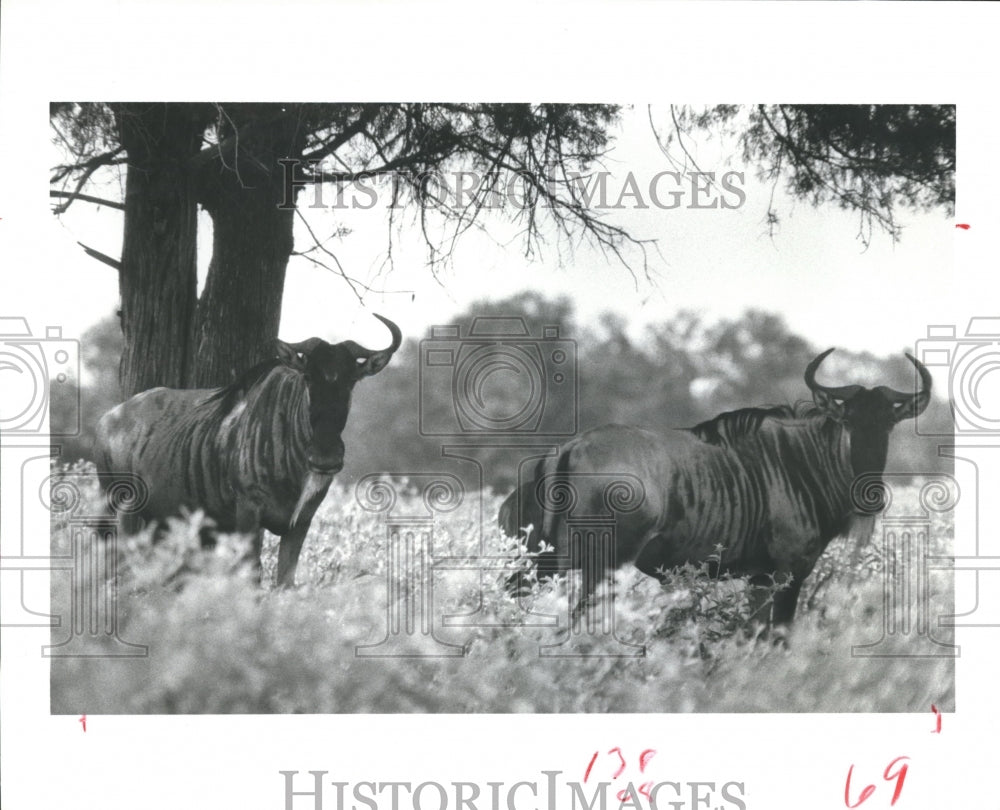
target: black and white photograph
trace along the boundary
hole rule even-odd
[[[951,420],[929,367],[907,347],[927,307],[917,299],[896,317],[883,304],[950,283],[956,110],[949,105],[683,105],[424,103],[370,104],[60,102],[52,105],[54,214],[77,242],[83,273],[118,276],[119,296],[80,341],[89,384],[53,390],[53,432],[78,417],[81,433],[63,444],[52,483],[55,506],[79,488],[77,511],[117,511],[113,568],[112,634],[53,640],[78,652],[52,659],[52,708],[67,713],[284,712],[903,711],[930,703],[952,709],[954,644],[931,620],[954,612],[950,573],[930,568],[928,558],[951,553],[953,461],[936,453]],[[53,525],[54,553],[70,554],[77,522],[69,508]],[[121,259],[94,244],[109,219],[123,232]],[[77,605],[103,594],[89,578],[63,592]],[[789,686],[820,671],[826,676],[821,695]],[[865,293],[843,283],[841,274],[866,277]],[[906,603],[883,609],[888,583]]]
[[[866,50],[867,68],[841,52],[840,36],[887,43],[900,4],[715,3],[587,5],[608,27],[554,5],[533,11],[557,33],[528,50],[511,11],[484,28],[457,11],[443,27],[402,4],[302,5],[224,26],[234,6],[172,4],[126,14],[131,40],[81,45],[96,24],[74,11],[55,25],[68,48],[48,66],[5,25],[0,67],[12,177],[0,212],[5,290],[0,339],[3,517],[4,785],[20,806],[103,805],[323,808],[610,808],[935,807],[983,795],[986,754],[977,741],[993,726],[992,643],[1000,623],[992,498],[1000,407],[1000,324],[991,263],[997,170],[987,155],[996,115],[981,74],[988,6],[949,4],[955,59],[937,74],[928,55],[904,72],[889,54]],[[653,52],[682,18],[762,40],[716,46],[711,67]],[[391,34],[350,36],[341,53],[321,48],[338,20],[359,28],[393,18]],[[290,64],[263,53],[285,19],[304,48]],[[913,43],[936,31],[931,4],[911,4]],[[18,2],[3,20],[27,35],[45,16]],[[30,89],[14,70],[39,71]]]

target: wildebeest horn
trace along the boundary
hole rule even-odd
[[[819,366],[826,357],[833,352],[835,348],[830,348],[813,359],[808,365],[804,375],[806,384],[814,394],[819,393],[823,394],[830,398],[841,400],[848,400],[858,393],[864,387],[859,385],[852,385],[837,387],[829,387],[818,384],[815,380],[815,374]]]
[[[352,341],[345,341],[341,344],[350,351],[357,360],[362,360],[366,362],[358,364],[358,376],[368,376],[376,373],[384,368],[402,343],[402,334],[398,326],[390,320],[376,313],[372,314],[387,326],[392,336],[392,341],[390,346],[382,350],[373,350],[367,349]]]

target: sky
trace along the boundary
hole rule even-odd
[[[635,196],[625,198],[626,209],[605,212],[610,221],[624,225],[637,237],[653,240],[647,278],[638,252],[630,255],[632,270],[587,244],[549,241],[538,255],[528,258],[504,211],[484,216],[485,234],[471,229],[461,238],[448,265],[432,275],[417,227],[408,222],[394,229],[393,270],[384,272],[389,232],[385,194],[367,211],[310,208],[313,191],[306,189],[299,200],[300,210],[315,233],[325,236],[344,226],[351,232],[327,243],[349,274],[377,288],[361,305],[340,277],[300,257],[292,257],[287,272],[280,335],[290,341],[316,335],[329,339],[353,338],[376,345],[384,340],[384,329],[365,310],[381,312],[399,323],[406,335],[426,336],[429,325],[451,322],[454,314],[481,298],[501,299],[526,288],[573,299],[580,323],[590,323],[606,310],[622,315],[638,338],[646,324],[665,320],[682,310],[697,310],[709,323],[754,308],[780,313],[794,332],[821,348],[833,346],[885,354],[912,347],[931,324],[953,322],[948,303],[952,283],[954,224],[942,211],[928,213],[898,212],[904,235],[895,245],[887,234],[875,231],[867,248],[858,239],[858,215],[827,206],[818,209],[787,197],[779,187],[773,199],[782,221],[772,236],[764,221],[773,189],[755,178],[755,168],[741,163],[735,143],[717,137],[689,139],[689,147],[703,172],[743,172],[743,180],[731,179],[746,197],[738,208],[689,210],[690,190],[678,208],[665,210],[649,203],[649,184],[657,173],[675,168],[658,144],[649,120],[662,131],[670,117],[667,106],[626,106],[605,164],[609,202],[622,191],[630,174],[648,207],[639,209]],[[33,280],[54,290],[44,317],[58,319],[68,337],[78,337],[89,325],[117,308],[117,280],[113,270],[86,256],[76,243],[77,239],[114,257],[120,254],[122,212],[76,202],[60,220],[53,218],[47,250],[51,257]],[[202,211],[199,230],[199,261],[203,283],[211,248],[211,219]],[[296,221],[296,249],[303,249],[311,243],[305,226]],[[665,202],[673,180],[666,178],[656,188]],[[740,199],[724,190],[715,193],[734,206]],[[121,195],[114,182],[97,193]],[[326,188],[322,200],[332,206],[333,194]],[[670,156],[680,163],[682,156],[675,146]],[[53,146],[53,165],[61,159]]]

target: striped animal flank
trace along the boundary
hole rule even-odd
[[[925,367],[907,354],[921,376],[921,390],[911,394],[880,386],[871,390],[858,386],[827,387],[816,382],[815,373],[829,350],[810,362],[804,379],[814,398],[811,404],[746,408],[723,413],[694,427],[661,434],[623,425],[608,425],[585,432],[560,448],[556,465],[546,465],[557,481],[573,487],[578,502],[593,513],[606,504],[601,488],[610,476],[639,481],[645,497],[639,507],[616,517],[613,558],[617,564],[632,562],[645,573],[717,559],[720,570],[750,577],[753,584],[761,584],[776,576],[791,580],[787,588],[776,595],[770,620],[781,625],[792,622],[800,587],[830,540],[857,525],[850,489],[857,476],[879,474],[884,470],[890,431],[897,422],[917,416],[930,402],[931,378]],[[543,500],[542,539],[556,548],[548,558],[538,560],[539,574],[565,570],[573,557],[560,511],[547,509]],[[595,571],[584,572],[584,582],[595,582]]]
[[[258,570],[262,529],[279,535],[278,584],[293,585],[298,557],[309,525],[333,478],[343,465],[345,449],[340,435],[347,421],[351,393],[357,381],[382,369],[402,342],[401,332],[390,320],[377,316],[390,328],[393,343],[386,349],[373,352],[349,340],[332,345],[315,337],[297,344],[278,343],[278,356],[256,366],[221,389],[185,390],[158,388],[143,392],[104,415],[97,428],[97,455],[104,473],[139,475],[151,494],[141,518],[157,523],[184,510],[203,509],[218,531],[248,533],[255,540],[252,561]]]

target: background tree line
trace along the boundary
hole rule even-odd
[[[633,338],[621,316],[607,314],[591,325],[579,323],[568,298],[549,299],[533,292],[524,292],[507,300],[477,302],[451,320],[467,331],[475,317],[522,317],[532,338],[543,335],[543,327],[558,326],[559,335],[576,343],[578,398],[574,403],[569,392],[543,406],[561,414],[576,410],[579,431],[613,421],[661,431],[690,426],[726,410],[753,405],[789,404],[810,397],[802,379],[805,366],[823,347],[813,346],[790,331],[780,316],[751,310],[735,318],[708,323],[692,312],[649,326],[639,339]],[[409,336],[388,367],[376,377],[358,384],[344,437],[347,448],[346,466],[337,479],[346,485],[371,472],[405,473],[449,468],[451,461],[442,457],[442,446],[451,440],[421,434],[421,408],[437,425],[455,419],[451,376],[438,370],[421,381],[421,341],[430,335]],[[84,378],[80,391],[82,433],[61,443],[61,461],[90,460],[94,426],[102,413],[121,401],[117,380],[123,338],[116,318],[111,314],[82,336]],[[855,382],[906,389],[915,375],[902,350],[887,359],[840,349],[825,362],[820,378],[833,384]],[[949,470],[949,460],[937,456],[937,440],[915,435],[905,424],[891,444],[888,470],[917,473]],[[489,399],[483,409],[500,414],[512,413],[525,401],[525,390],[510,385],[514,375],[502,374],[485,390]],[[487,484],[501,491],[511,488],[517,472],[498,450],[495,465],[486,461]],[[78,392],[68,390],[51,401],[52,427],[69,424]],[[924,419],[946,433],[951,422],[948,408],[939,391]]]

